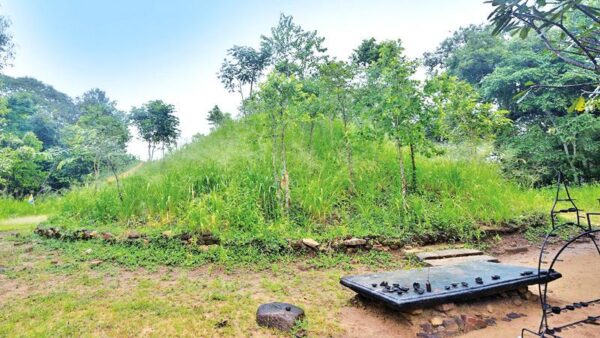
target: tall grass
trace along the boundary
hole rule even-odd
[[[22,216],[37,215],[48,215],[53,214],[58,207],[59,199],[54,196],[48,196],[36,199],[35,204],[30,204],[26,199],[16,199],[9,197],[0,197],[0,220]]]
[[[396,151],[392,144],[378,140],[353,139],[353,148],[355,167],[355,194],[350,194],[343,144],[342,127],[335,122],[322,122],[315,129],[314,144],[309,149],[307,131],[301,126],[290,128],[287,141],[292,200],[292,208],[288,217],[281,217],[277,209],[272,179],[270,138],[257,119],[232,123],[169,155],[164,160],[148,163],[131,175],[122,179],[124,201],[119,200],[114,182],[108,182],[98,190],[87,187],[78,188],[65,196],[58,216],[51,220],[53,224],[74,228],[90,227],[117,233],[133,229],[140,232],[157,233],[167,230],[177,231],[212,231],[227,241],[280,241],[287,238],[313,237],[323,239],[351,235],[357,236],[382,235],[406,238],[425,236],[465,239],[477,236],[479,225],[503,222],[533,213],[547,212],[552,202],[553,189],[528,190],[502,178],[498,166],[471,152],[466,156],[458,156],[453,152],[429,158],[417,155],[418,190],[408,197],[408,210],[403,209]],[[600,187],[596,185],[573,189],[573,195],[582,197],[583,207],[591,206],[600,195]]]

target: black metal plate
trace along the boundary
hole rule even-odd
[[[445,266],[369,274],[343,277],[340,281],[341,284],[366,297],[381,301],[394,308],[403,310],[417,308],[427,307],[439,304],[471,299],[516,289],[520,287],[555,280],[561,277],[560,273],[554,271],[549,274],[544,270],[539,277],[536,269],[528,267],[486,262],[471,262]],[[396,292],[386,292],[385,287],[380,286],[381,281],[387,281],[389,286],[396,284],[410,289],[400,295]],[[432,290],[419,295],[413,288],[413,283],[418,282],[424,290],[428,274]],[[478,276],[482,278],[484,284],[477,284],[475,280]],[[449,291],[444,288],[451,285],[456,282],[458,287],[451,287]],[[495,280],[491,279],[493,275],[498,275],[501,279]],[[526,271],[530,271],[530,275],[520,275]],[[467,287],[462,286],[461,282],[469,283]],[[374,288],[373,284],[378,284]]]

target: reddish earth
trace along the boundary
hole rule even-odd
[[[541,317],[541,307],[537,296],[526,295],[521,298],[515,293],[491,297],[475,301],[456,304],[454,308],[444,312],[434,309],[425,309],[419,314],[406,314],[388,309],[381,305],[355,297],[352,301],[352,306],[345,307],[342,311],[340,320],[345,332],[344,337],[414,337],[423,332],[422,324],[428,326],[431,321],[452,319],[464,315],[474,320],[480,317],[480,321],[487,319],[491,323],[492,318],[495,323],[485,328],[464,333],[452,327],[436,332],[435,327],[432,334],[422,337],[445,337],[450,336],[495,338],[496,337],[520,337],[522,327],[537,331]],[[563,253],[555,269],[563,274],[562,278],[550,284],[548,296],[552,306],[563,306],[574,302],[587,301],[600,298],[600,256],[591,242],[575,244]],[[539,250],[537,246],[529,244],[518,236],[511,236],[506,238],[491,251],[504,263],[537,267]],[[588,316],[600,316],[600,304],[587,307],[548,318],[551,326],[558,326],[569,321],[584,319]],[[563,337],[600,337],[600,326],[589,324],[583,324],[562,331],[559,335]],[[523,245],[528,245],[528,251],[514,254],[498,254]],[[553,245],[548,251],[550,259],[557,252],[559,245]],[[538,295],[538,286],[530,286],[529,289],[533,294]],[[520,317],[508,320],[507,315]],[[523,337],[535,337],[530,334]]]

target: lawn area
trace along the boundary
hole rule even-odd
[[[52,249],[30,236],[16,236],[0,231],[0,265],[4,269],[0,276],[0,336],[22,336],[26,337],[53,336],[212,336],[276,336],[282,333],[258,327],[255,321],[256,308],[262,303],[274,301],[292,302],[304,308],[309,318],[296,329],[305,330],[309,336],[341,335],[340,319],[342,309],[354,295],[339,285],[339,278],[343,275],[362,272],[384,267],[399,267],[406,263],[389,255],[377,265],[371,260],[361,263],[360,255],[352,257],[326,258],[307,257],[293,262],[283,261],[274,263],[266,270],[239,267],[234,270],[226,270],[222,266],[211,264],[192,269],[160,266],[152,269],[133,268],[89,258],[87,249],[82,248],[77,257]]]

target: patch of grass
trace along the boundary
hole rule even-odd
[[[2,196],[0,198],[0,220],[2,220],[16,217],[36,215],[53,215],[60,207],[59,205],[61,200],[58,196],[48,195],[36,199],[35,204],[31,204],[25,199],[15,199],[10,197]]]

